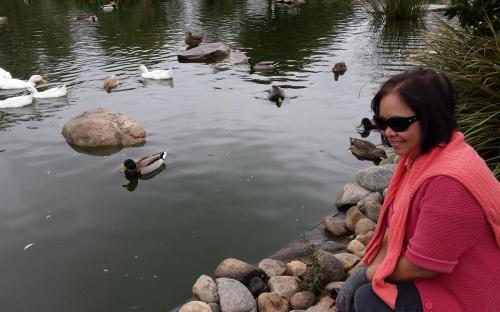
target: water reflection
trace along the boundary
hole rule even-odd
[[[138,177],[126,177],[126,178],[129,182],[128,184],[122,185],[128,192],[132,192],[135,191],[138,186],[139,182],[139,180],[145,181],[150,180],[157,175],[163,171],[166,170],[166,165],[164,162],[159,168],[152,172],[146,175],[143,175],[137,178]]]

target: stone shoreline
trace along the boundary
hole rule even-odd
[[[327,216],[318,224],[302,235],[303,239],[292,243],[259,262],[257,266],[232,258],[227,258],[218,265],[213,274],[215,279],[207,275],[200,276],[193,286],[193,297],[184,304],[170,311],[191,312],[264,312],[279,311],[336,312],[335,299],[338,291],[347,277],[356,269],[364,255],[366,246],[373,235],[387,186],[395,168],[397,157],[393,156],[379,165],[360,170],[356,175],[356,183],[347,183],[336,200],[338,212],[331,216]]]

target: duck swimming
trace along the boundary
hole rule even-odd
[[[0,101],[0,108],[16,108],[26,106],[32,104],[33,98],[32,94],[27,94],[29,95],[24,95],[8,98],[4,100]]]
[[[276,102],[276,106],[281,107],[281,105],[285,97],[285,94],[283,89],[275,85],[271,85],[270,89],[268,91],[268,99],[271,101]]]
[[[351,151],[355,156],[364,159],[369,160],[373,160],[377,161],[381,159],[387,158],[386,152],[382,148],[378,148],[372,143],[368,141],[354,138],[350,137]]]
[[[87,20],[91,22],[97,22],[98,20],[97,16],[91,13],[80,13],[76,18],[76,20]]]
[[[275,70],[277,66],[279,63],[279,61],[263,61],[257,62],[251,58],[247,60],[250,64],[250,68],[252,71],[259,70]]]
[[[151,173],[160,168],[164,165],[164,160],[167,154],[166,152],[162,152],[155,154],[144,157],[136,161],[129,159],[125,160],[120,172],[125,174],[126,178],[137,178]]]
[[[147,79],[154,79],[158,80],[167,79],[172,79],[173,77],[173,70],[170,68],[166,70],[155,70],[149,71],[146,66],[142,65],[139,66],[139,70],[141,73],[141,77]]]
[[[47,83],[47,79],[46,81],[42,76],[38,75],[32,75],[28,81],[24,81],[19,79],[14,79],[0,78],[0,89],[25,89],[31,86],[35,86],[37,82]]]
[[[187,31],[185,35],[185,44],[189,46],[190,47],[196,47],[203,41],[203,37],[201,36],[195,36],[189,31]]]
[[[0,78],[11,79],[12,79],[12,78],[11,74],[7,71],[1,68],[0,69]]]
[[[111,92],[112,89],[118,86],[118,80],[116,76],[117,75],[111,75],[104,80],[103,87],[107,92]]]
[[[67,90],[65,85],[60,86],[52,88],[42,91],[39,92],[35,87],[31,87],[31,86],[27,88],[32,94],[34,98],[53,98],[62,97],[67,95]]]
[[[117,2],[116,4],[113,0],[113,2],[108,3],[110,4],[105,4],[101,6],[101,9],[106,12],[110,12],[118,8]]]

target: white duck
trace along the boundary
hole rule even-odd
[[[52,88],[39,92],[36,88],[31,86],[26,89],[31,92],[34,98],[53,98],[62,97],[67,95],[67,90],[65,85],[60,86]]]
[[[8,98],[4,100],[0,101],[0,108],[16,108],[26,106],[32,104],[33,99],[33,95],[31,94],[27,94],[29,95],[23,95],[15,97]]]
[[[31,86],[35,86],[37,82],[47,83],[47,80],[43,79],[43,77],[39,75],[32,75],[28,81],[25,81],[17,79],[12,79],[0,78],[0,89],[24,89]]]
[[[0,78],[11,79],[12,79],[12,78],[11,74],[7,71],[1,68],[0,69]]]
[[[163,79],[172,79],[173,77],[173,71],[170,67],[168,70],[156,70],[148,71],[147,67],[143,65],[139,65],[139,70],[141,73],[141,77],[147,79],[154,79],[158,80]]]

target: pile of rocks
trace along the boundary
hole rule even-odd
[[[295,248],[285,247],[286,252],[278,252],[271,258],[264,259],[256,266],[234,258],[224,259],[215,270],[215,279],[206,275],[200,276],[193,287],[193,299],[180,307],[180,312],[241,312],[297,311],[318,312],[336,312],[335,298],[345,279],[356,269],[364,255],[366,246],[373,235],[387,186],[395,168],[394,163],[386,163],[381,165],[361,170],[356,174],[356,183],[347,183],[335,203],[341,212],[346,210],[345,217],[337,216],[325,216],[320,230],[326,238],[324,242],[313,241],[316,251],[315,256],[317,260],[325,287],[321,295],[317,297],[312,292],[307,290],[304,282],[314,269],[314,265],[309,258]],[[395,158],[390,158],[389,162],[395,162]],[[324,244],[327,239],[332,244]],[[325,249],[321,246],[331,246]]]

